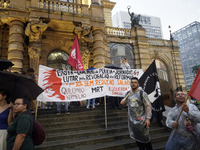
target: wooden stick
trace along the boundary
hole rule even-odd
[[[126,100],[130,94],[131,92],[130,90],[129,92],[123,100]]]
[[[182,109],[176,121],[178,124],[178,120],[179,120],[181,115],[183,111],[183,109]],[[188,95],[184,103],[187,103],[187,101],[189,97],[189,95]]]
[[[36,99],[36,104],[35,117],[36,121],[37,120],[37,116],[38,108],[38,101]]]
[[[105,127],[107,131],[107,118],[106,105],[106,96],[104,96],[104,102],[105,114]]]

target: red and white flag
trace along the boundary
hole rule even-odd
[[[68,65],[69,64],[75,69],[78,71],[83,71],[84,69],[82,61],[79,47],[78,43],[77,36],[76,37],[73,44],[70,54],[68,61]]]
[[[191,96],[197,100],[200,101],[200,67],[195,78],[192,85],[189,93],[187,94],[190,96]]]

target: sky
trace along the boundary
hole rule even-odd
[[[170,36],[168,27],[170,24],[172,32],[172,33],[182,28],[195,21],[196,21],[200,22],[200,0],[111,0],[109,1],[116,2],[116,4],[112,11],[112,15],[116,14],[116,12],[121,11],[127,11],[127,6],[131,6],[130,11],[138,14],[151,16],[158,17],[161,19],[162,30],[163,35],[163,39],[169,39]]]

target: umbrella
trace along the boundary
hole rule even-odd
[[[33,80],[24,76],[17,74],[8,72],[0,71],[0,88],[8,91],[10,96],[10,100],[13,101],[17,98],[26,96],[31,100],[33,100],[37,98],[37,96],[43,92],[43,89],[38,86]]]
[[[95,70],[97,68],[92,67],[90,68],[88,68],[87,71],[91,70]]]
[[[9,68],[13,66],[14,65],[11,61],[3,59],[0,59],[0,70],[8,69]]]
[[[117,69],[122,69],[120,66],[112,64],[107,64],[109,65],[104,66],[104,68]]]

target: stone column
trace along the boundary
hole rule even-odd
[[[33,21],[29,23],[28,22],[26,29],[25,28],[25,33],[29,38],[29,42],[30,42],[28,50],[28,52],[30,60],[30,68],[33,68],[35,71],[35,73],[38,73],[38,69],[40,57],[41,49],[41,39],[42,33],[46,30],[47,26],[47,24],[43,23],[41,22],[43,21],[37,22],[39,21]]]
[[[9,39],[8,54],[8,60],[12,61],[12,62],[14,65],[11,69],[12,72],[21,72],[23,69],[23,62],[24,44],[24,23],[22,21],[18,20],[12,20],[10,23]]]
[[[94,42],[93,47],[93,59],[94,67],[97,68],[103,68],[105,65],[105,49],[103,39],[103,33],[101,29],[96,29],[94,30],[93,31]]]

